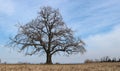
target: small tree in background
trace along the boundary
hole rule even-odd
[[[2,63],[1,60],[0,58],[0,63]]]
[[[18,33],[13,37],[10,38],[11,42],[10,40],[10,45],[14,47],[20,48],[21,51],[26,50],[26,54],[28,55],[32,55],[36,53],[40,53],[38,54],[45,53],[46,55],[46,63],[48,64],[52,64],[52,56],[55,54],[62,52],[64,52],[69,55],[75,53],[84,53],[86,51],[84,47],[84,43],[83,41],[79,39],[74,37],[73,35],[73,31],[69,28],[66,25],[63,20],[61,15],[60,14],[58,10],[53,9],[50,7],[43,7],[39,13],[38,12],[38,17],[35,19],[24,25],[20,25],[18,29]]]

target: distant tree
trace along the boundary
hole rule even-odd
[[[116,62],[116,58],[114,58],[113,57],[112,62]]]
[[[101,58],[101,62],[111,62],[111,58],[110,60],[109,56],[104,56],[106,57]]]
[[[107,62],[111,62],[111,58],[110,60],[109,58]]]
[[[76,39],[73,35],[73,31],[69,28],[66,25],[63,21],[62,17],[59,12],[58,10],[54,9],[53,9],[50,7],[43,7],[39,13],[38,12],[38,17],[30,22],[24,25],[19,25],[18,32],[14,37],[10,37],[10,45],[14,47],[20,48],[20,51],[26,50],[26,55],[32,55],[37,53],[42,54],[40,53],[45,53],[46,55],[46,63],[48,64],[52,64],[52,56],[58,53],[63,52],[64,52],[69,55],[75,53],[84,53],[86,51],[84,47],[84,43],[81,39],[77,38]]]
[[[118,62],[120,62],[120,58],[119,57]]]
[[[109,56],[106,56],[105,58],[105,62],[109,62],[110,59]]]

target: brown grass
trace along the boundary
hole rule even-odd
[[[32,65],[28,64],[1,64],[0,67],[0,71],[120,71],[120,63],[87,63],[89,64],[85,63],[87,64],[79,64],[65,65],[34,65],[30,64]]]

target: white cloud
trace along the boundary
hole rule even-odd
[[[99,58],[105,56],[115,57],[119,57],[120,55],[119,56],[120,52],[119,49],[120,51],[120,38],[119,40],[120,34],[120,25],[118,25],[114,27],[110,32],[106,33],[99,34],[91,36],[90,36],[86,39],[86,43],[88,47],[87,48],[88,52],[87,52],[86,56],[92,56],[89,58],[94,58],[92,59],[96,58]]]
[[[0,0],[0,12],[3,13],[10,15],[14,13],[15,9],[15,3],[11,0]]]
[[[98,1],[90,1],[90,3],[88,4],[82,4],[84,5],[79,4],[78,6],[74,6],[80,9],[73,8],[72,11],[68,12],[69,15],[67,17],[70,15],[71,17],[69,18],[70,26],[70,28],[71,26],[73,30],[77,31],[78,35],[82,35],[81,34],[84,36],[85,35],[92,34],[100,32],[105,29],[109,27],[111,28],[111,25],[116,25],[119,21],[120,15],[119,5],[120,6],[119,2],[120,4],[119,0],[111,1],[113,0],[109,0],[103,1],[105,0],[100,0],[100,2]],[[76,3],[77,4],[80,2]],[[83,1],[82,3],[84,3]]]

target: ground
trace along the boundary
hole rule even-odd
[[[0,71],[120,71],[120,63],[118,62],[114,63],[93,63],[79,64],[62,64],[58,65],[60,64],[50,65],[46,65],[32,64],[0,64]]]

